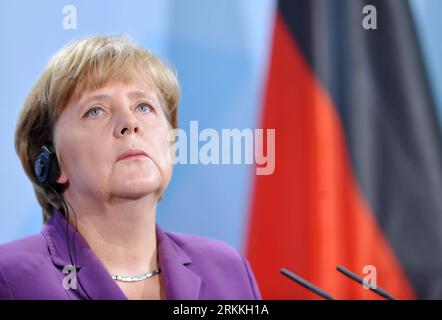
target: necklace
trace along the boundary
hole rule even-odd
[[[162,271],[161,270],[158,266],[158,268],[150,272],[145,273],[138,275],[131,276],[121,275],[111,275],[113,280],[124,282],[135,282],[144,280],[148,278],[150,278],[160,273]]]

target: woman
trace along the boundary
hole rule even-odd
[[[173,72],[151,53],[121,37],[103,37],[93,36],[75,42],[60,50],[50,61],[25,102],[17,125],[15,139],[16,149],[26,173],[32,182],[36,196],[43,210],[44,225],[41,233],[0,246],[0,299],[260,299],[260,294],[248,262],[232,248],[218,241],[196,236],[163,231],[156,223],[157,205],[172,176],[168,133],[177,127],[177,109],[179,94],[179,85]]]

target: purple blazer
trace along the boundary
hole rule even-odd
[[[92,299],[127,299],[124,293],[114,281],[82,236],[69,224],[68,228],[71,248],[75,247],[75,258],[73,248],[71,254],[76,262],[78,280],[76,289],[64,289],[63,279],[68,275],[62,272],[64,267],[71,264],[66,239],[66,220],[60,211],[55,210],[53,216],[43,227],[41,233],[8,243],[0,245],[0,299],[87,299],[88,295]],[[156,229],[158,253],[167,299],[261,299],[260,293],[251,268],[247,260],[231,247],[219,241],[197,236],[171,232],[164,232],[157,224]]]

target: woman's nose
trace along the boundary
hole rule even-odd
[[[119,118],[118,124],[115,129],[115,134],[120,138],[124,137],[125,135],[129,135],[133,134],[138,135],[141,133],[141,129],[139,121],[136,117],[128,112],[123,115],[120,115],[120,120]]]
[[[132,127],[130,126],[126,127],[121,130],[121,135],[124,135],[126,133],[131,134],[129,133],[133,133],[137,134],[139,129],[138,128],[137,126]]]

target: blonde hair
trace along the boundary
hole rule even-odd
[[[38,152],[44,144],[53,150],[53,132],[55,124],[61,114],[72,99],[76,100],[80,98],[82,92],[102,88],[110,81],[115,80],[126,82],[130,81],[135,72],[139,74],[156,90],[165,114],[172,128],[177,128],[177,112],[180,89],[176,76],[172,69],[149,51],[135,44],[125,36],[91,36],[72,42],[60,50],[51,58],[40,77],[31,90],[21,110],[15,132],[15,147],[25,172],[31,181],[38,201],[43,210],[43,223],[52,215],[52,208],[61,208],[61,199],[48,187],[40,186],[34,172],[34,162]],[[54,189],[61,194],[65,189],[67,185],[55,185]]]

